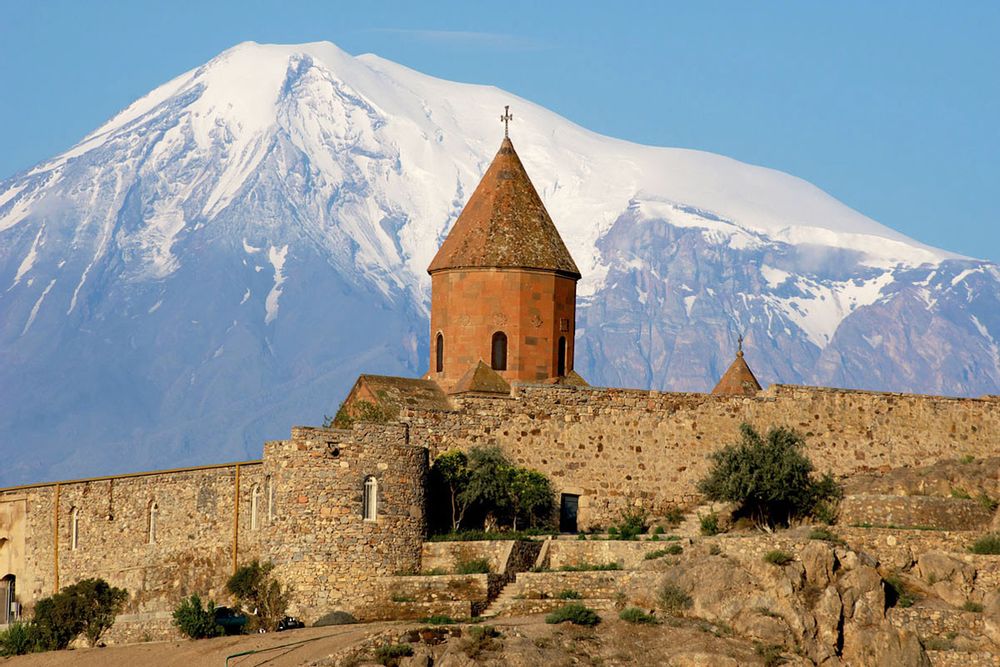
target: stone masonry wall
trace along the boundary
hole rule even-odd
[[[709,453],[737,439],[739,423],[747,422],[762,430],[775,425],[794,428],[806,437],[807,453],[819,470],[841,475],[906,465],[925,465],[937,460],[969,455],[980,457],[994,455],[1000,440],[1000,398],[966,399],[776,385],[752,398],[649,391],[525,385],[514,388],[510,397],[463,397],[456,412],[407,410],[400,418],[410,424],[411,442],[429,447],[432,457],[449,449],[497,443],[519,464],[533,467],[549,475],[559,492],[580,494],[579,523],[581,528],[611,523],[626,506],[643,505],[656,514],[673,505],[697,501],[696,482],[710,467]]]
[[[276,565],[276,574],[294,589],[290,612],[309,622],[328,612],[338,610],[361,613],[366,607],[378,603],[381,580],[401,572],[416,572],[420,569],[421,549],[425,531],[424,512],[427,450],[409,445],[406,425],[358,424],[351,430],[294,427],[290,440],[269,442],[265,444],[264,470],[272,476],[279,491],[277,501],[283,510],[263,533],[267,543],[263,550]],[[371,476],[377,480],[378,511],[376,521],[365,521],[361,510],[365,480]]]
[[[163,623],[162,612],[169,612],[181,598],[195,592],[221,603],[229,599],[223,588],[232,570],[236,465],[210,467],[23,487],[0,492],[0,504],[24,503],[24,557],[14,564],[17,596],[28,616],[36,600],[56,591],[57,565],[59,589],[85,578],[99,577],[128,591],[129,597],[122,623],[109,633],[109,639],[146,637],[165,638],[172,635],[169,623]],[[240,464],[238,561],[242,562],[259,556],[259,539],[268,522],[267,483],[260,462]],[[150,512],[155,503],[155,540],[150,542]],[[252,495],[257,494],[257,521],[251,522]],[[76,545],[73,541],[74,514],[76,518]]]

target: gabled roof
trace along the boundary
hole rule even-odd
[[[453,408],[447,397],[438,384],[430,380],[366,374],[361,374],[345,401],[345,405],[349,406],[356,401],[368,401],[381,405],[388,413],[397,414],[403,408],[414,408],[424,410],[449,410]]]
[[[580,279],[580,273],[534,187],[509,138],[505,137],[498,152],[429,267],[428,273],[457,268],[528,268],[554,271],[576,279]]]
[[[495,371],[480,360],[477,364],[469,369],[457,382],[449,393],[456,394],[469,392],[503,394],[510,394],[511,386]]]
[[[744,358],[742,348],[737,353],[736,358],[722,377],[711,393],[715,395],[737,395],[754,396],[762,388]]]

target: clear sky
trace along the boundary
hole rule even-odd
[[[168,2],[0,0],[0,179],[66,149],[135,98],[243,40],[289,43],[328,40],[354,54],[373,52],[426,73],[451,80],[493,84],[541,104],[594,131],[642,143],[703,149],[782,170],[810,181],[861,212],[923,242],[973,256],[1000,260],[1000,2],[684,2],[576,2],[502,0],[449,2],[295,1]]]

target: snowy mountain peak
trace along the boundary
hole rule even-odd
[[[5,472],[10,480],[35,479],[61,459],[67,474],[172,465],[259,453],[260,439],[283,434],[290,422],[314,422],[330,411],[359,370],[415,375],[427,369],[427,266],[501,143],[500,111],[509,104],[516,115],[510,129],[521,159],[581,272],[577,367],[594,384],[708,390],[726,368],[739,331],[747,335],[747,358],[761,380],[963,394],[996,393],[1000,378],[1000,273],[995,266],[922,245],[854,211],[804,180],[701,151],[644,146],[601,136],[496,87],[442,81],[372,55],[353,57],[331,44],[265,45],[246,42],[156,88],[59,156],[0,182],[0,388],[0,431],[41,455]],[[79,442],[79,450],[67,456],[60,443]]]

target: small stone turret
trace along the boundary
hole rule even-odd
[[[737,355],[735,359],[712,391],[712,395],[740,395],[753,396],[762,389],[758,381],[745,360],[742,346],[743,340],[742,335],[739,339]]]

